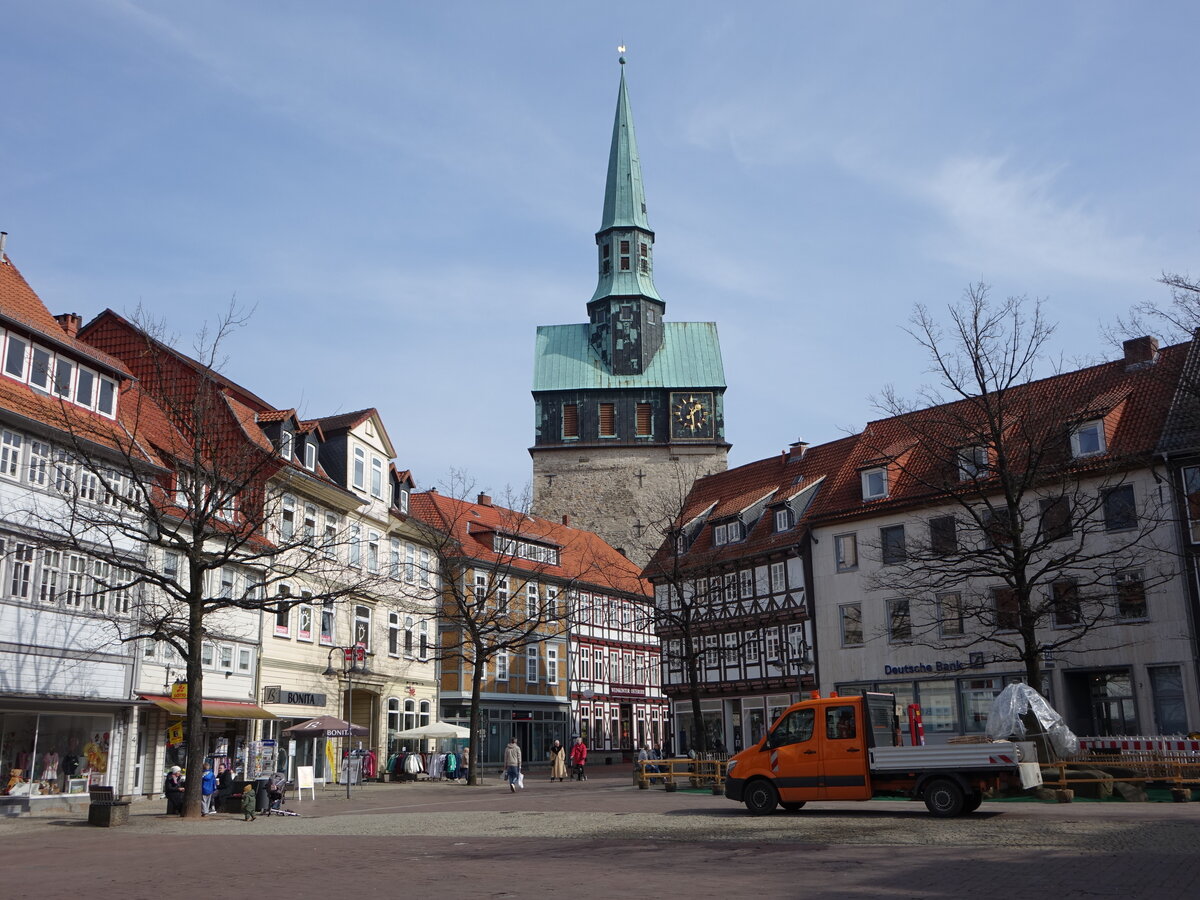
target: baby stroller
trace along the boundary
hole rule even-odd
[[[276,772],[269,777],[266,787],[268,798],[268,805],[264,815],[269,816],[273,814],[280,815],[286,815],[283,805],[288,784],[286,773]]]

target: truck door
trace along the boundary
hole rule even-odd
[[[821,764],[817,741],[814,736],[816,715],[813,708],[796,709],[784,717],[768,737],[767,748],[770,770],[782,802],[803,802],[819,799],[821,774]]]
[[[828,705],[823,711],[825,717],[823,752],[824,786],[821,799],[832,800],[857,800],[868,799],[871,795],[868,774],[868,765],[864,748],[863,733],[864,723],[860,721],[858,704]]]

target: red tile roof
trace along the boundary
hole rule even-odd
[[[115,374],[128,376],[129,371],[122,362],[75,337],[68,335],[43,302],[28,284],[7,255],[0,264],[0,315],[18,329],[40,337]]]
[[[496,505],[483,505],[453,498],[434,492],[424,492],[411,496],[410,509],[413,516],[449,534],[461,545],[466,556],[484,563],[501,563],[512,569],[532,574],[578,580],[582,585],[640,595],[648,595],[648,585],[641,579],[638,567],[596,534]],[[499,556],[493,552],[490,535],[496,531],[535,540],[559,547],[559,566]]]

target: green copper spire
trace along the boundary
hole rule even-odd
[[[649,229],[641,170],[624,72],[624,59],[622,58],[621,80],[612,138],[602,219],[601,231],[616,227]]]
[[[597,234],[599,276],[597,286],[590,303],[613,297],[639,297],[663,303],[654,285],[652,250],[655,236],[648,223],[641,168],[624,72],[625,60],[622,56],[620,85],[612,136],[601,227]]]

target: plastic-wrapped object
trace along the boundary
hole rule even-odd
[[[1074,757],[1079,751],[1079,741],[1075,734],[1067,727],[1063,718],[1036,690],[1024,683],[1014,683],[1005,687],[995,699],[988,717],[986,735],[994,740],[1002,740],[1014,737],[1026,738],[1026,729],[1021,717],[1032,712],[1048,738],[1051,745],[1061,758]]]

